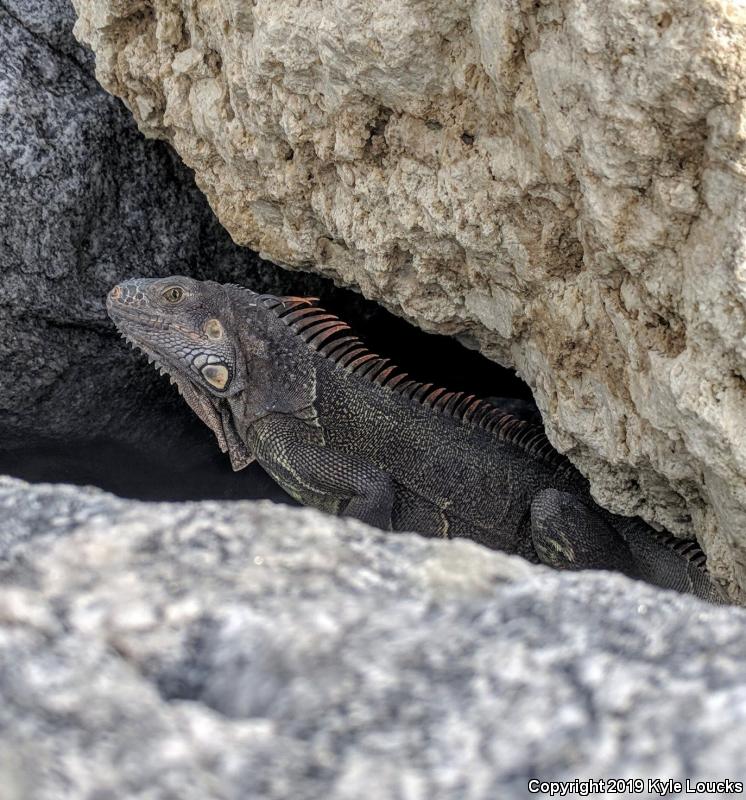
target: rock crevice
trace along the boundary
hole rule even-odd
[[[737,593],[746,586],[746,271],[744,255],[746,16],[737,4],[708,0],[608,3],[603,0],[549,0],[541,3],[435,0],[228,3],[211,1],[180,7],[167,0],[76,0],[78,37],[96,52],[98,79],[130,107],[143,133],[170,141],[188,165],[230,235],[282,264],[319,270],[429,329],[454,335],[500,362],[515,366],[532,387],[553,441],[590,476],[598,501],[622,513],[637,513],[682,535],[698,535],[715,571]]]

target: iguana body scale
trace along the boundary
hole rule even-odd
[[[591,497],[587,480],[551,446],[541,428],[509,415],[483,399],[415,381],[385,359],[369,351],[344,322],[307,299],[258,295],[240,287],[177,277],[162,279],[138,279],[118,285],[109,295],[107,309],[122,333],[173,377],[193,411],[212,429],[236,470],[256,459],[296,500],[333,514],[352,516],[387,530],[417,532],[428,536],[468,537],[485,545],[560,568],[616,569],[630,576],[715,601],[722,595],[704,567],[704,555],[698,546],[655,531],[640,520],[616,516],[599,507]]]

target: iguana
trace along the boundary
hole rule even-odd
[[[161,279],[134,279],[118,284],[108,295],[106,308],[121,334],[171,377],[189,406],[211,430],[236,471],[256,460],[294,499],[332,514],[349,516],[385,530],[418,532],[430,536],[463,537],[561,569],[615,569],[629,576],[720,603],[724,598],[705,568],[705,555],[696,543],[656,531],[639,519],[612,515],[592,501],[587,480],[551,446],[541,427],[528,423],[475,396],[415,381],[387,360],[369,351],[342,320],[319,307],[314,299],[257,294],[245,288],[178,276]]]

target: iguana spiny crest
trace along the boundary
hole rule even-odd
[[[705,557],[699,546],[653,530],[640,519],[616,516],[594,504],[586,478],[552,448],[542,430],[474,396],[415,381],[385,359],[369,351],[344,322],[315,305],[312,299],[257,294],[241,287],[177,276],[163,279],[134,279],[114,287],[107,299],[108,312],[122,334],[175,382],[190,407],[212,430],[236,470],[256,459],[295,499],[330,513],[352,516],[380,528],[451,537],[463,537],[563,569],[615,569],[633,577],[721,602],[721,592],[705,570]]]

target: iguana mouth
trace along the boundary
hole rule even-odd
[[[123,320],[128,324],[133,324],[145,329],[156,330],[165,330],[172,327],[171,323],[155,314],[151,314],[140,309],[135,311],[131,311],[124,305],[107,300],[107,311],[119,328],[119,319]]]
[[[111,318],[120,332],[124,330],[122,323],[128,328],[134,326],[148,332],[174,330],[178,331],[189,339],[199,339],[200,335],[194,331],[179,324],[175,321],[166,319],[139,309],[133,312],[118,304],[113,304],[109,301],[106,306]]]
[[[141,309],[131,311],[110,294],[106,303],[108,313],[120,334],[133,349],[138,349],[148,358],[148,362],[154,366],[161,375],[169,374],[171,384],[176,386],[182,393],[183,383],[175,375],[180,375],[181,370],[176,366],[168,363],[168,358],[155,351],[144,336],[155,331],[164,331],[171,327],[170,323],[156,315],[147,313]]]
[[[177,366],[168,363],[168,359],[159,354],[129,326],[120,326],[119,320],[113,319],[120,334],[129,346],[142,352],[147,358],[149,364],[153,365],[160,375],[169,375],[171,384],[176,386],[181,395],[186,383],[192,383],[189,377],[185,377]],[[140,318],[128,317],[127,321],[133,323],[145,331],[153,330],[146,325],[141,324]]]
[[[120,331],[121,335],[132,348],[140,350],[148,359],[148,363],[154,366],[161,375],[169,375],[171,383],[177,385],[181,392],[181,382],[172,374],[178,371],[173,367],[160,361],[161,356],[137,338],[136,334],[129,332]]]

